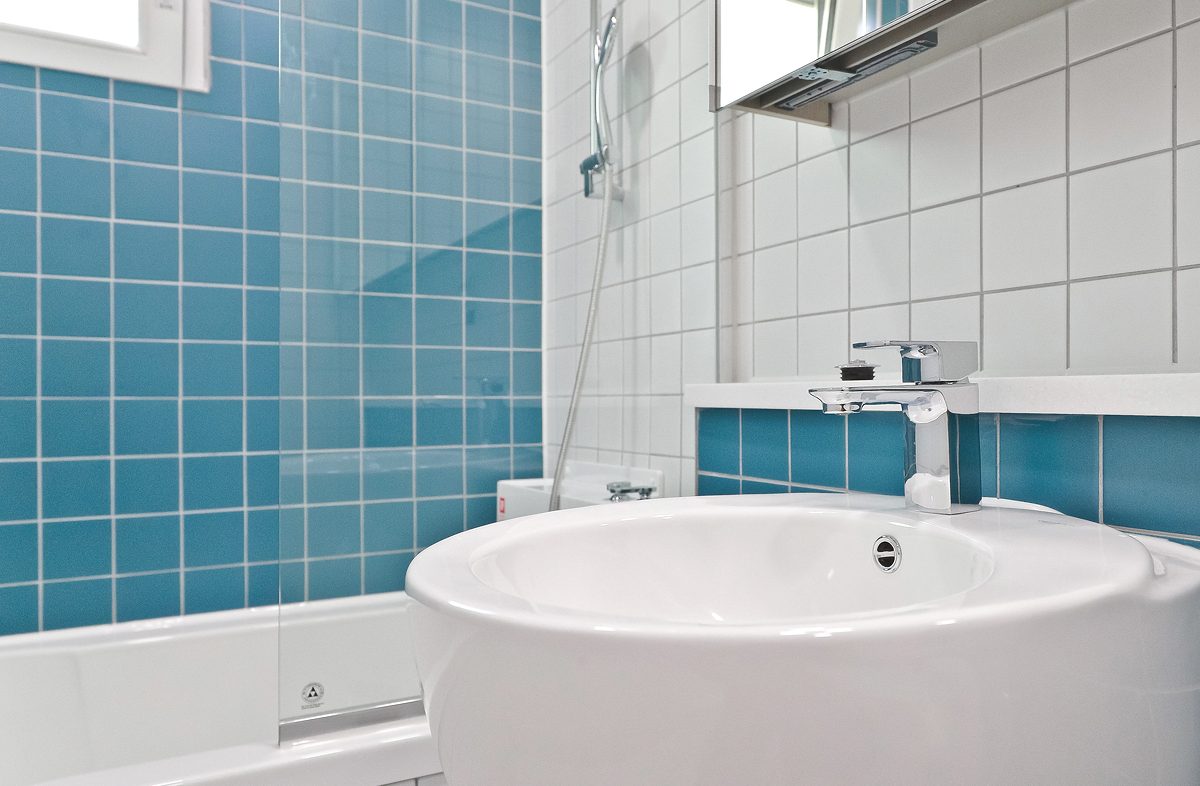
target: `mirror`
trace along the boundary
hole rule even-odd
[[[716,65],[720,107],[729,106],[766,86],[773,84],[803,67],[917,10],[937,2],[939,0],[726,0],[718,3],[717,18],[720,55]]]

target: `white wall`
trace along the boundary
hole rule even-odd
[[[832,129],[747,114],[723,114],[720,137],[722,381],[830,376],[854,339],[905,337],[979,340],[985,372],[1002,375],[1200,370],[1200,0],[1086,0],[834,107]],[[611,82],[628,195],[618,214],[589,392],[575,442],[580,457],[661,466],[683,494],[692,492],[693,423],[680,404],[683,384],[714,380],[713,117],[707,113],[709,0],[624,0],[621,65]],[[588,0],[548,0],[545,17],[547,462],[553,461],[581,334],[600,204],[579,197],[578,162],[587,154]],[[880,354],[887,370],[897,370],[896,359]]]

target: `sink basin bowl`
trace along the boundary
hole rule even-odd
[[[430,721],[448,779],[454,786],[563,786],[849,783],[1200,783],[1200,551],[1158,539],[1137,537],[1055,513],[997,508],[948,517],[906,510],[899,499],[867,495],[783,495],[659,500],[556,512],[492,525],[457,535],[419,554],[408,572],[418,664]]]

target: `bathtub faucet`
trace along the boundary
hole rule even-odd
[[[966,378],[978,369],[978,348],[975,341],[859,341],[852,346],[856,349],[898,347],[901,353],[903,385],[814,388],[809,393],[819,400],[825,413],[849,415],[868,409],[898,407],[905,415],[905,446],[904,493],[907,506],[931,513],[954,514],[978,510],[981,490],[977,416],[979,411],[977,386]]]

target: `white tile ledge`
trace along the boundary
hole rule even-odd
[[[973,377],[979,388],[981,412],[1041,414],[1095,414],[1200,417],[1200,373],[1097,375],[1022,377]],[[787,381],[685,385],[684,404],[693,408],[819,409],[819,404],[808,392],[810,388],[849,384],[834,378]],[[877,385],[898,384],[894,381],[878,380]]]

